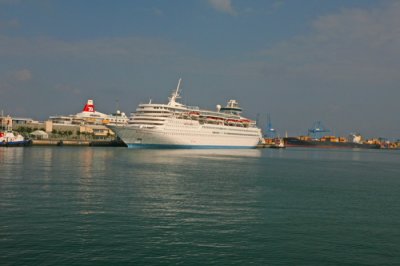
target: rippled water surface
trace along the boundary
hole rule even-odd
[[[0,265],[175,265],[400,265],[400,151],[358,151],[289,149],[283,150],[132,150],[121,148],[30,147],[26,148],[0,148]]]

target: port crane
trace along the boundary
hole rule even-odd
[[[312,128],[308,130],[308,136],[309,136],[313,139],[318,139],[322,138],[322,137],[327,135],[330,131],[330,130],[323,125],[321,121],[316,121],[313,125],[313,127]]]
[[[264,137],[269,138],[276,138],[277,134],[276,130],[273,128],[270,116],[270,114],[267,114],[267,121],[266,132],[264,136]]]

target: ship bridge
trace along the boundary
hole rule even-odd
[[[226,107],[223,107],[219,110],[222,112],[231,114],[238,115],[242,112],[242,110],[239,106],[238,102],[235,100],[229,100]]]

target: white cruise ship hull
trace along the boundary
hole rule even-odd
[[[211,125],[203,126],[186,126],[180,130],[172,127],[170,129],[164,126],[151,128],[130,126],[109,126],[121,139],[129,148],[170,148],[174,149],[178,148],[189,149],[226,149],[255,148],[260,141],[261,134],[258,129],[253,130],[246,133],[240,132],[240,129],[231,129],[226,126],[221,129],[221,127]]]
[[[150,102],[147,104],[140,104],[136,110],[136,112],[131,114],[128,124],[122,125],[108,125],[129,148],[169,148],[174,149],[178,148],[195,149],[222,149],[255,148],[262,140],[261,130],[256,126],[256,122],[241,116],[240,114],[242,110],[239,106],[237,100],[229,100],[225,108],[217,104],[215,111],[201,109],[196,106],[186,106],[176,101],[180,98],[179,90],[180,90],[181,79],[180,78],[176,89],[169,98],[168,104],[154,104]]]

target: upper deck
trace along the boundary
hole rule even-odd
[[[181,80],[179,80],[178,86],[169,98],[169,102],[166,104],[158,104],[150,102],[146,104],[140,104],[136,110],[136,112],[132,114],[129,120],[129,124],[152,125],[163,125],[167,118],[185,119],[197,121],[201,124],[214,124],[230,126],[245,127],[256,127],[255,121],[243,117],[239,114],[243,111],[236,100],[229,100],[226,106],[222,108],[219,104],[216,111],[201,109],[196,106],[187,106],[178,102]]]

